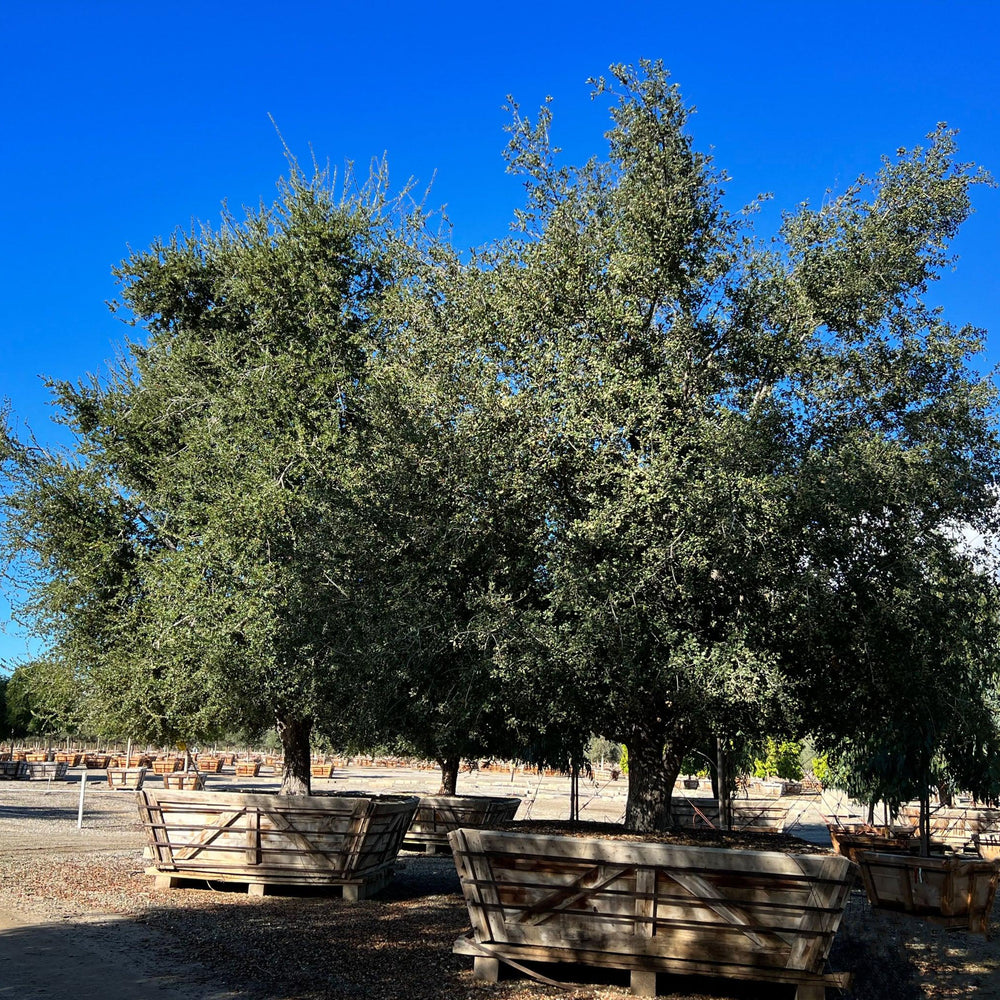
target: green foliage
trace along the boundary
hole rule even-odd
[[[69,664],[56,658],[41,658],[18,665],[11,676],[5,680],[2,703],[4,727],[8,734],[15,737],[34,735],[71,735],[80,730],[85,708],[78,680]]]
[[[767,737],[765,741],[765,755],[763,759],[755,758],[753,772],[756,777],[764,779],[774,777],[795,781],[799,780],[804,776],[801,761],[801,743],[790,740]]]
[[[585,747],[586,759],[592,767],[599,765],[603,761],[606,767],[619,767],[622,759],[623,749],[621,745],[611,740],[594,735],[590,739]]]
[[[825,785],[829,783],[831,774],[831,768],[828,753],[821,753],[813,758],[810,766],[812,774],[821,784]]]
[[[371,308],[390,271],[379,219],[383,204],[379,177],[362,194],[339,200],[324,174],[308,180],[294,168],[277,204],[189,235],[177,235],[132,255],[115,270],[122,287],[118,313],[147,332],[103,380],[51,384],[57,404],[77,439],[73,451],[61,455],[5,435],[3,460],[9,477],[5,546],[8,559],[29,559],[34,572],[29,610],[65,661],[80,665],[104,729],[160,742],[183,738],[208,740],[228,728],[286,728],[303,756],[312,720],[342,708],[353,683],[359,625],[358,561],[368,537],[355,486],[364,422],[367,367],[379,347],[369,327]]]

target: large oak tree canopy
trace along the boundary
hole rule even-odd
[[[951,326],[929,298],[982,173],[958,160],[954,133],[942,127],[816,208],[801,204],[766,242],[752,231],[753,214],[727,208],[724,175],[692,142],[684,100],[659,63],[643,63],[594,82],[595,97],[612,103],[606,156],[572,168],[550,141],[555,124],[547,103],[533,120],[514,107],[507,166],[525,179],[527,198],[512,234],[466,259],[393,210],[379,182],[348,199],[294,168],[277,204],[132,254],[119,268],[122,312],[144,330],[107,379],[52,386],[79,443],[65,456],[5,436],[7,550],[34,558],[33,611],[65,663],[77,663],[89,694],[135,734],[164,739],[228,725],[277,725],[286,749],[285,791],[308,789],[308,736],[317,729],[344,740],[397,739],[439,758],[447,773],[463,754],[511,753],[530,744],[573,753],[593,730],[629,746],[630,786],[626,823],[639,830],[668,824],[671,789],[685,752],[709,740],[806,726],[831,745],[883,732],[912,734],[931,684],[950,691],[952,708],[918,739],[879,744],[892,761],[951,753],[969,784],[986,791],[995,769],[995,587],[978,556],[955,543],[963,529],[995,534],[997,451],[994,386],[975,372],[983,332]]]
[[[525,443],[523,459],[549,503],[537,559],[544,570],[545,604],[528,616],[544,654],[520,658],[527,681],[547,662],[546,691],[578,692],[580,713],[594,729],[625,742],[630,752],[628,825],[644,828],[666,825],[672,785],[684,753],[710,735],[757,735],[784,718],[820,728],[830,741],[880,720],[852,711],[872,695],[912,704],[928,675],[910,670],[910,648],[873,641],[898,603],[942,609],[935,620],[959,624],[942,606],[958,591],[980,595],[951,656],[931,655],[937,683],[959,702],[945,726],[975,717],[980,758],[997,752],[996,723],[976,707],[995,690],[995,588],[974,556],[961,554],[955,543],[960,524],[993,532],[997,462],[994,387],[971,366],[982,345],[981,331],[954,328],[925,301],[932,281],[948,260],[948,242],[970,210],[969,189],[986,176],[957,160],[954,133],[939,125],[924,148],[905,150],[816,210],[803,204],[766,244],[724,206],[723,177],[689,140],[687,108],[660,65],[645,63],[637,71],[620,66],[594,92],[614,95],[608,157],[576,169],[559,164],[548,105],[531,122],[516,109],[508,162],[525,180],[529,198],[519,236],[500,247],[491,262],[496,350],[540,431]]]

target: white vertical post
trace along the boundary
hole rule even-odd
[[[85,768],[81,774],[81,780],[78,813],[78,818],[77,825],[78,829],[82,829],[84,806],[85,793],[87,781],[87,774]]]

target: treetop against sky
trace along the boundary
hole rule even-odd
[[[286,171],[283,140],[300,160],[365,163],[384,153],[398,185],[413,177],[432,205],[446,205],[457,247],[471,247],[501,237],[524,197],[519,180],[503,172],[507,94],[530,113],[549,95],[554,100],[555,140],[573,163],[602,152],[607,106],[592,102],[585,81],[615,62],[660,57],[697,111],[690,125],[696,144],[728,172],[727,197],[732,209],[770,191],[757,228],[765,234],[802,200],[817,204],[879,166],[879,157],[918,143],[941,120],[958,129],[961,157],[1000,171],[997,44],[1000,15],[990,3],[843,3],[834,12],[811,5],[722,3],[705,9],[675,3],[524,5],[497,10],[443,2],[417,15],[409,4],[383,3],[376,19],[357,6],[307,3],[280,9],[261,3],[176,4],[159,10],[112,2],[90,7],[58,2],[36,7],[13,5],[0,16],[0,71],[7,155],[0,159],[5,240],[0,248],[5,294],[0,297],[0,397],[10,399],[18,426],[28,425],[45,443],[64,440],[64,430],[50,423],[49,394],[39,376],[70,380],[101,370],[128,332],[104,305],[118,293],[110,269],[134,247],[203,221],[215,223],[225,200],[234,208],[274,199],[276,178]],[[951,321],[996,330],[1000,192],[978,188],[972,216],[953,245],[962,262],[931,290]],[[15,625],[0,635],[0,664],[25,656],[30,648]],[[991,342],[986,362],[1000,360]],[[9,616],[0,596],[0,621]]]

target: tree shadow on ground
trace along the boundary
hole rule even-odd
[[[836,971],[851,971],[854,975],[852,987],[842,995],[845,1000],[914,1000],[922,995],[907,951],[902,927],[895,917],[872,910],[862,890],[854,890],[845,909],[841,925],[831,950],[829,964]]]

